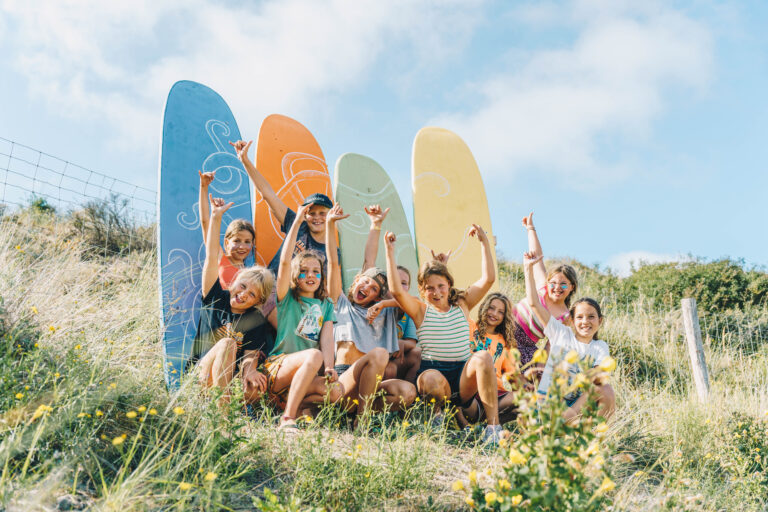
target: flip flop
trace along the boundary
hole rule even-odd
[[[291,418],[282,418],[280,424],[277,429],[277,430],[286,434],[290,434],[291,435],[300,433],[297,425],[295,419]]]

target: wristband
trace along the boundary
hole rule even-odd
[[[374,230],[381,231],[381,226],[373,225],[371,225],[371,229]]]

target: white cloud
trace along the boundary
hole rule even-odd
[[[364,80],[379,55],[391,46],[404,45],[418,50],[412,52],[417,59],[434,60],[443,58],[470,36],[475,2],[434,2],[334,0],[326,3],[309,0],[268,1],[252,6],[215,2],[211,0],[104,2],[92,0],[51,1],[32,4],[22,0],[0,0],[0,24],[9,27],[3,51],[12,57],[13,67],[28,79],[30,92],[72,118],[102,117],[115,127],[114,136],[128,147],[155,149],[162,105],[170,87],[176,80],[189,79],[205,83],[220,93],[231,106],[245,136],[254,138],[262,118],[269,113],[279,112],[300,117],[317,110],[322,95],[342,91]],[[463,15],[465,21],[460,31],[451,21]],[[403,61],[406,70],[414,64]]]
[[[703,25],[659,3],[625,2],[610,0],[583,0],[554,9],[551,4],[523,8],[519,13],[521,21],[540,25],[567,26],[577,34],[570,44],[552,49],[536,50],[515,59],[516,66],[474,84],[482,99],[482,106],[476,111],[447,113],[436,118],[433,123],[454,129],[466,138],[484,171],[497,176],[510,175],[523,169],[544,172],[553,177],[565,177],[573,184],[588,186],[603,180],[620,178],[636,171],[626,158],[612,159],[601,155],[603,141],[631,143],[648,135],[653,121],[665,110],[664,95],[671,88],[704,92],[710,79],[712,62],[711,36]]]
[[[643,264],[687,261],[691,259],[690,256],[680,254],[676,255],[643,251],[631,251],[618,254],[611,257],[606,261],[606,266],[612,269],[618,275],[622,277],[626,277],[630,275],[633,268],[637,268]]]

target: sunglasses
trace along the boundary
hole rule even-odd
[[[308,274],[304,272],[300,272],[298,276],[299,279],[306,279],[307,275]],[[321,273],[314,273],[315,277],[319,279],[323,276],[322,275]]]

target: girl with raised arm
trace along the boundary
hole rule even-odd
[[[524,254],[524,266],[526,290],[526,299],[538,321],[544,326],[544,333],[548,338],[552,349],[546,364],[538,390],[539,397],[546,397],[551,383],[554,364],[563,360],[568,353],[575,352],[575,359],[591,361],[593,368],[601,365],[610,358],[607,342],[598,339],[598,331],[603,321],[601,309],[597,301],[590,298],[581,298],[570,307],[570,316],[573,330],[562,323],[542,304],[536,289],[535,278],[535,265],[541,261],[542,256],[534,250]],[[615,406],[615,394],[610,384],[601,384],[597,383],[599,414],[607,419],[613,413]],[[578,417],[587,399],[587,394],[575,392],[564,397],[568,408],[563,415],[570,422]],[[573,375],[578,374],[581,370],[574,360],[569,365],[568,372]]]
[[[383,390],[385,401],[390,409],[399,410],[411,404],[417,395],[414,385],[398,379],[382,379],[391,353],[398,351],[396,320],[397,311],[390,307],[371,322],[368,318],[368,309],[388,293],[388,280],[384,270],[371,266],[362,270],[355,278],[346,295],[342,293],[341,269],[336,249],[336,222],[347,217],[339,205],[335,205],[327,215],[326,246],[329,270],[329,295],[336,304],[337,323],[334,330],[337,350],[336,368],[345,391],[346,398],[357,402],[358,416],[372,405],[371,400],[379,387]],[[375,206],[365,210],[380,213],[380,208]],[[366,255],[370,254],[371,236],[366,247]],[[375,231],[376,242],[380,231]]]
[[[483,245],[481,278],[464,291],[455,290],[453,278],[445,265],[435,260],[422,265],[418,278],[419,293],[425,300],[420,300],[408,294],[397,279],[391,281],[392,294],[402,308],[413,320],[417,328],[419,343],[422,348],[422,360],[417,379],[417,390],[430,400],[434,399],[436,418],[441,421],[444,401],[449,397],[460,406],[467,407],[471,405],[474,395],[478,393],[488,421],[484,436],[486,442],[497,443],[502,428],[499,424],[497,386],[494,364],[491,355],[486,351],[472,353],[470,348],[469,311],[478,304],[495,280],[495,273],[489,240],[482,227],[472,224],[470,236],[476,236]],[[395,247],[396,237],[391,231],[385,234],[387,265],[389,275],[397,275],[397,263],[395,259]]]
[[[542,256],[533,267],[533,277],[540,305],[546,309],[561,322],[568,323],[570,314],[569,309],[573,298],[578,287],[578,278],[575,269],[569,265],[560,265],[547,271]],[[521,365],[525,366],[530,362],[537,348],[537,342],[545,337],[544,326],[532,312],[527,300],[523,299],[515,306],[514,315],[516,323],[514,337],[521,356]],[[523,219],[522,223],[528,234],[529,251],[543,255],[538,236],[532,220],[533,212]]]
[[[219,279],[223,288],[227,289],[241,270],[245,268],[245,261],[249,255],[253,254],[255,249],[255,230],[252,223],[244,219],[236,219],[229,223],[225,232],[223,247],[216,242],[213,258],[217,262]],[[198,171],[200,176],[200,187],[199,204],[200,220],[204,244],[207,240],[208,228],[210,221],[210,216],[208,204],[209,186],[215,179],[215,172],[204,172]],[[215,231],[216,241],[218,241],[219,232]]]
[[[280,427],[291,432],[296,431],[295,420],[301,403],[322,403],[326,398],[335,403],[343,394],[343,388],[337,383],[338,377],[334,367],[333,323],[335,319],[332,302],[326,297],[325,276],[321,262],[321,256],[313,251],[303,251],[292,258],[297,233],[305,213],[312,205],[303,205],[299,209],[295,220],[288,233],[281,252],[276,289],[278,325],[275,345],[265,363],[269,376],[268,389],[273,400],[284,407],[285,413],[281,419]]]
[[[229,402],[229,385],[239,368],[241,372],[245,402],[251,403],[258,401],[266,389],[267,381],[266,376],[258,371],[260,359],[272,349],[273,341],[270,328],[259,309],[271,292],[275,281],[272,273],[264,267],[256,266],[241,271],[229,286],[223,286],[219,274],[218,257],[220,249],[218,241],[223,215],[234,203],[225,203],[221,198],[210,198],[212,212],[206,238],[206,255],[202,275],[202,308],[193,347],[193,361],[199,359],[198,372],[200,383],[203,387],[218,387],[224,391],[220,404]]]

